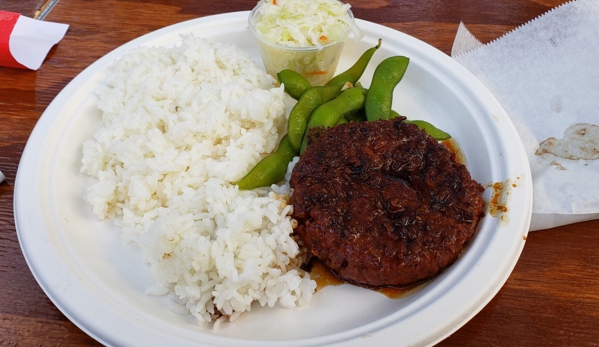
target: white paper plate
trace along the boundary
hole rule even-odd
[[[99,125],[100,112],[95,108],[94,88],[102,81],[114,60],[139,45],[170,45],[180,42],[179,35],[191,33],[211,39],[233,43],[248,51],[261,64],[255,40],[246,29],[247,12],[237,12],[188,21],[153,32],[124,45],[97,61],[69,83],[50,105],[38,122],[25,149],[18,171],[15,194],[15,219],[22,250],[35,277],[47,295],[66,316],[91,336],[106,345],[147,346],[228,345],[247,346],[384,345],[428,345],[440,341],[464,324],[487,304],[507,279],[521,252],[530,222],[532,199],[532,187],[528,163],[521,142],[507,115],[491,94],[467,70],[433,47],[402,33],[374,23],[357,20],[366,37],[357,43],[350,40],[345,47],[339,70],[347,68],[367,49],[375,45],[379,36],[383,43],[361,80],[368,87],[375,65],[390,55],[405,55],[411,58],[409,69],[397,89],[393,108],[410,118],[429,120],[453,135],[462,148],[473,177],[483,184],[515,180],[517,186],[509,191],[509,212],[502,219],[485,216],[473,242],[455,264],[425,287],[412,295],[401,299],[390,299],[379,293],[349,285],[326,288],[315,294],[310,305],[295,309],[253,307],[251,312],[217,331],[196,325],[192,317],[178,315],[170,311],[168,298],[148,296],[143,291],[154,282],[137,248],[120,241],[120,230],[109,223],[98,221],[81,197],[91,180],[79,172],[82,142],[93,134]]]

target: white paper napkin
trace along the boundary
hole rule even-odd
[[[587,220],[599,218],[599,0],[576,0],[556,8],[494,41],[483,45],[461,24],[456,36],[452,56],[479,78],[501,103],[514,123],[526,149],[532,172],[534,196],[531,231]]]
[[[65,35],[69,26],[65,24],[40,21],[12,12],[0,11],[0,66],[36,70],[40,67],[52,46],[59,42]]]
[[[5,179],[5,177],[1,171],[0,172],[0,183],[2,183]]]

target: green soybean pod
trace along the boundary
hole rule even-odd
[[[347,70],[339,74],[330,80],[326,85],[329,86],[336,86],[342,89],[347,81],[355,85],[362,75],[366,68],[373,55],[376,51],[381,45],[382,41],[380,38],[376,46],[371,48],[364,52],[358,60]]]
[[[310,83],[304,76],[297,72],[289,69],[281,70],[277,75],[279,82],[284,85],[285,92],[287,92],[293,99],[298,100],[304,92],[312,87]]]
[[[417,126],[420,130],[424,130],[428,135],[439,141],[447,140],[451,138],[450,134],[438,128],[432,124],[428,122],[421,120],[412,120],[404,119],[404,122],[408,124],[413,124]],[[390,115],[390,119],[392,119],[402,116],[397,112],[391,109]]]
[[[285,134],[278,145],[276,153],[282,156],[287,162],[287,164],[297,155],[300,153],[295,149],[289,138],[288,134]]]
[[[341,116],[337,122],[336,122],[335,126],[343,124],[348,124],[349,122],[349,121],[346,116],[342,116],[342,118]]]
[[[340,93],[340,89],[334,86],[316,86],[318,87],[313,87],[304,92],[298,101],[294,106],[290,112],[287,127],[287,132],[290,141],[297,150],[299,150],[305,133],[308,121],[313,111],[321,105],[333,99]]]
[[[309,130],[316,127],[322,127],[329,128],[335,126],[341,117],[350,112],[361,109],[364,107],[366,92],[364,88],[353,87],[344,91],[337,97],[332,100],[321,105],[313,112],[309,119],[302,143],[300,149],[301,154],[307,146],[308,137],[307,135]]]
[[[397,118],[402,116],[397,112],[398,111],[393,110],[391,110],[390,113],[389,119],[392,119]]]
[[[366,120],[366,119],[363,107],[362,109],[357,110],[348,112],[344,116],[348,121],[349,122],[361,122]]]
[[[418,128],[425,131],[429,135],[435,139],[439,141],[447,140],[451,138],[450,134],[438,128],[432,124],[423,120],[404,120],[404,122],[418,126]]]
[[[393,56],[382,61],[375,70],[372,82],[366,96],[365,109],[367,120],[372,121],[382,119],[389,119],[392,105],[394,89],[403,77],[407,69],[409,62],[409,58],[402,56]]]
[[[269,186],[277,183],[284,179],[289,163],[297,153],[292,144],[291,144],[287,135],[285,135],[281,140],[275,153],[273,153],[265,157],[254,166],[237,184],[241,190],[249,190],[261,187]]]

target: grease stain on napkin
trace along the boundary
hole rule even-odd
[[[564,133],[563,139],[558,139],[551,137],[541,142],[539,147],[535,153],[536,155],[540,156],[548,154],[565,159],[574,160],[595,160],[599,159],[599,126],[593,124],[583,123],[578,123],[566,129]]]

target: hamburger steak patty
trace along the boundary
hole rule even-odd
[[[293,207],[292,217],[298,221],[296,232],[308,249],[311,257],[317,257],[340,278],[367,287],[406,286],[434,276],[454,262],[467,242],[473,237],[477,223],[484,214],[483,187],[472,179],[465,166],[456,162],[455,155],[415,125],[404,123],[402,117],[393,120],[353,123],[337,126],[322,132],[314,142],[308,146],[293,169],[290,184],[294,190],[291,200]]]

